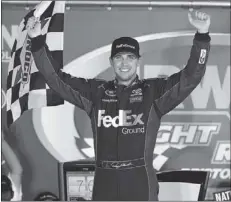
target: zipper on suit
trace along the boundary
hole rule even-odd
[[[117,162],[119,159],[119,126],[116,131],[116,142],[117,146],[116,144],[117,149],[116,154],[117,155],[116,158]],[[119,181],[120,181],[118,172],[116,169],[115,173],[116,171],[117,179],[117,199],[119,202]],[[116,94],[117,96],[117,101],[116,110],[118,114],[120,107],[120,97],[118,92],[118,90]]]

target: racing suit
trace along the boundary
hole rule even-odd
[[[124,200],[138,200],[142,201],[149,200],[158,200],[158,192],[159,188],[156,174],[152,164],[153,160],[153,152],[160,123],[161,117],[181,103],[195,88],[200,82],[204,74],[210,46],[210,37],[208,33],[204,34],[196,33],[193,42],[189,59],[184,69],[166,78],[140,79],[138,77],[128,86],[118,85],[117,80],[108,81],[93,79],[76,78],[59,70],[59,65],[53,60],[50,52],[46,44],[43,35],[32,39],[32,51],[35,63],[40,72],[42,73],[48,85],[64,99],[82,109],[87,113],[91,120],[94,139],[95,159],[96,166],[92,200],[113,200],[117,201]]]

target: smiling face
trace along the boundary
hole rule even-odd
[[[139,58],[137,58],[134,54],[130,53],[127,53],[123,52],[125,53],[120,53],[116,54],[113,58],[110,58],[110,62],[112,67],[113,67],[115,74],[119,84],[128,85],[133,81],[136,76],[137,68],[139,66],[140,62]]]

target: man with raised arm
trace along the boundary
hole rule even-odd
[[[189,22],[197,29],[187,64],[184,69],[173,75],[167,78],[157,78],[140,80],[137,74],[137,68],[140,64],[139,43],[134,39],[130,37],[122,37],[113,41],[111,49],[110,63],[115,73],[115,79],[111,81],[107,81],[95,79],[77,78],[58,70],[60,66],[53,59],[45,42],[45,37],[41,35],[41,23],[35,18],[30,19],[27,26],[28,34],[32,38],[32,52],[37,67],[44,77],[48,85],[60,95],[64,99],[86,111],[91,120],[92,128],[94,137],[95,159],[96,168],[95,173],[93,193],[93,200],[112,200],[119,201],[128,200],[132,201],[137,200],[143,201],[148,200],[158,200],[158,192],[159,188],[156,174],[152,165],[153,157],[153,151],[155,146],[157,134],[162,116],[169,112],[182,102],[197,86],[204,75],[210,47],[210,38],[209,34],[210,18],[208,14],[197,11],[188,13]]]

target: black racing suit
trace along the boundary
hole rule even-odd
[[[188,62],[185,68],[177,73],[167,78],[161,78],[145,79],[141,80],[137,77],[132,84],[128,86],[118,85],[116,81],[108,81],[93,79],[76,78],[66,73],[57,70],[59,66],[52,58],[51,54],[44,42],[44,37],[40,36],[32,39],[32,51],[34,59],[38,69],[43,75],[48,85],[64,99],[86,111],[91,120],[94,139],[94,143],[96,166],[93,193],[93,200],[113,200],[117,201],[126,200],[138,200],[142,201],[149,200],[158,200],[158,183],[155,171],[152,164],[153,160],[153,152],[160,123],[161,117],[181,103],[195,88],[200,82],[204,74],[210,46],[210,38],[209,34],[202,34],[196,33]]]

